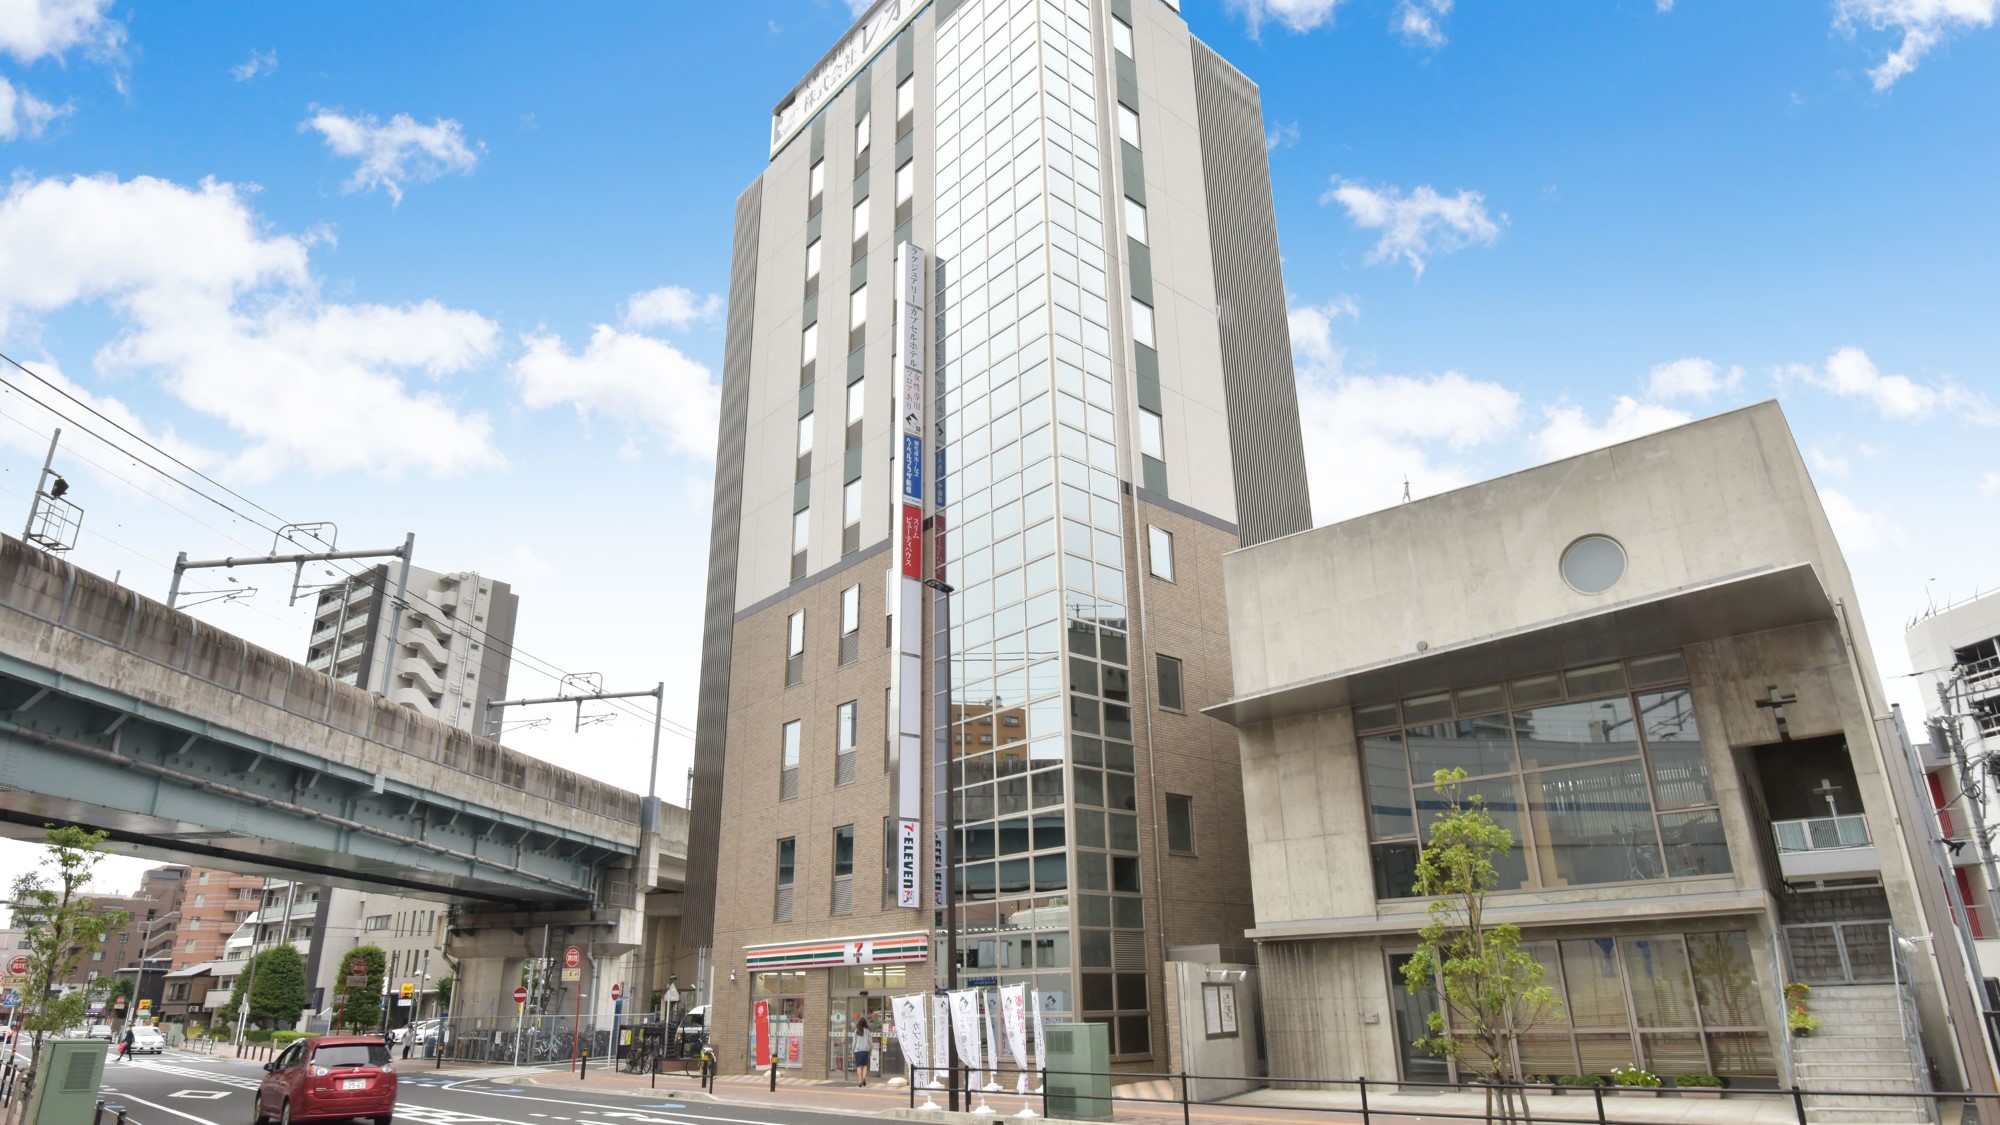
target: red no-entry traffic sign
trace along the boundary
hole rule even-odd
[[[568,968],[575,968],[580,965],[581,953],[578,947],[570,946],[565,949],[563,957],[564,966]]]
[[[622,995],[622,986],[617,983],[613,983],[610,994],[613,1001],[619,1000]]]
[[[518,987],[514,990],[513,997],[517,1004],[524,1004],[529,992],[525,987]]]

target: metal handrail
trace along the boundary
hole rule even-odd
[[[1891,957],[1899,1019],[1906,1048],[1925,1092],[1931,1092],[1929,1073],[1920,1039],[1920,1016],[1916,1009],[1914,982],[1905,954],[1905,940],[1892,925],[1889,930]],[[1938,1103],[1934,1100],[1927,1103],[1931,1121],[1936,1125],[1939,1121]]]

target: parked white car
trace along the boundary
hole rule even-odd
[[[147,1053],[162,1054],[167,1044],[164,1035],[155,1027],[145,1026],[133,1028],[133,1040],[131,1053],[136,1054]]]

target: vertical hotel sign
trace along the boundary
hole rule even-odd
[[[898,544],[897,565],[888,578],[896,659],[892,667],[891,691],[897,734],[896,815],[899,821],[896,878],[899,907],[920,909],[920,855],[923,627],[922,622],[924,559],[926,385],[924,337],[925,254],[906,241],[896,246],[893,368],[899,425],[898,486],[894,499]]]

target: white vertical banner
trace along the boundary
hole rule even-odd
[[[952,1029],[956,1039],[960,1061],[967,1067],[971,1085],[978,1086],[982,1067],[979,992],[975,990],[962,990],[949,993]]]
[[[1043,1081],[1042,1076],[1047,1067],[1043,1013],[1043,1003],[1041,993],[1037,990],[1031,994],[1033,999],[1034,1039],[1034,1061],[1038,1083]]]
[[[982,1088],[988,1091],[997,1091],[1001,1089],[997,1081],[997,1073],[1000,1062],[1001,1038],[999,1030],[999,1015],[997,997],[989,1002],[989,992],[983,988],[979,992],[988,1042],[988,1081]]]
[[[925,428],[928,415],[923,396],[925,373],[924,339],[925,253],[906,241],[895,247],[894,332],[891,370],[897,451],[897,485],[892,490],[891,524],[897,559],[890,572],[893,648],[896,657],[891,663],[892,725],[899,754],[895,778],[895,815],[901,820],[920,820],[922,791],[922,745],[923,579],[925,575]],[[920,909],[920,895],[898,899],[900,908]],[[912,870],[910,882],[914,889],[916,877]]]
[[[928,1057],[926,1038],[927,1008],[924,995],[920,993],[893,998],[893,1008],[898,1040],[901,1048],[908,1079],[913,1086],[921,1081],[922,1068]]]
[[[1004,1030],[1009,1048],[1017,1068],[1017,1093],[1027,1094],[1027,1046],[1026,1013],[1027,989],[1025,985],[1017,984],[1002,987],[1001,994]]]
[[[941,993],[932,996],[930,1038],[932,1053],[932,1069],[931,1088],[941,1088],[949,1078],[949,1046],[951,1031],[948,998]]]

